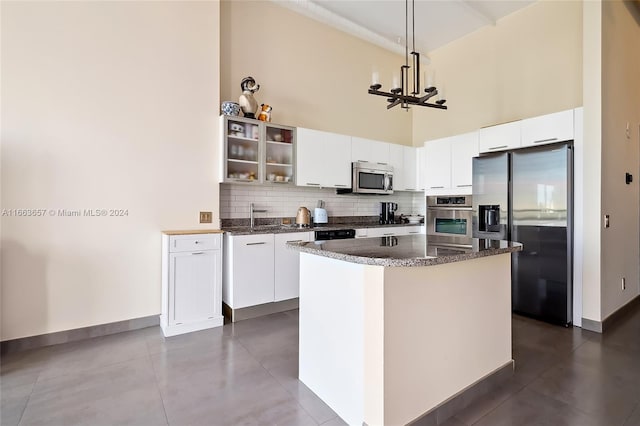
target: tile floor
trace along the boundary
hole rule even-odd
[[[117,425],[342,425],[341,419],[297,379],[297,355],[298,321],[297,311],[290,311],[200,332],[164,339],[158,327],[6,355],[2,358],[0,381],[0,425]],[[502,387],[484,396],[444,423],[448,426],[473,425],[581,425],[640,425],[640,308],[603,335],[558,327],[516,316],[513,320],[513,339],[516,374]]]

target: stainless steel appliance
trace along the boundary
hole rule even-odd
[[[472,238],[472,197],[467,195],[456,195],[454,196],[427,196],[427,215],[425,223],[427,235],[432,236],[448,237],[447,241],[456,241],[453,238],[457,237],[462,238]]]
[[[379,224],[395,224],[395,212],[398,207],[397,203],[391,202],[380,202],[380,208],[381,210]]]
[[[569,142],[542,147],[525,149],[494,155],[481,156],[473,159],[473,237],[492,239],[508,239],[523,243],[523,251],[512,254],[512,306],[514,312],[554,323],[569,325],[572,321],[572,282],[573,278],[572,221],[573,197],[572,192],[573,170],[572,146]]]
[[[393,194],[393,167],[376,163],[362,162],[352,162],[352,187],[345,189],[337,189],[337,193],[375,194]]]

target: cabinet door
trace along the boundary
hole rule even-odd
[[[416,150],[416,155],[417,163],[416,167],[417,185],[417,191],[424,191],[426,187],[426,156],[425,147],[417,147]]]
[[[233,277],[233,305],[234,309],[266,303],[274,301],[274,234],[261,234],[263,235],[239,236],[231,236],[233,249],[232,259]]]
[[[222,116],[222,123],[221,128],[222,136],[223,154],[222,158],[224,159],[222,179],[223,182],[247,182],[256,183],[260,181],[260,166],[261,150],[260,137],[261,127],[259,122],[239,117]]]
[[[312,240],[312,233],[308,232],[299,232],[297,233],[275,234],[274,239],[274,264],[275,268],[274,283],[274,298],[275,302],[299,297],[299,251],[291,249],[286,246],[287,242],[298,241],[303,241],[307,242]]]
[[[262,180],[267,183],[284,184],[293,184],[295,181],[295,173],[294,169],[295,157],[295,128],[277,125],[265,122],[263,139],[265,145],[264,154],[264,164]]]
[[[522,123],[522,147],[547,144],[557,142],[571,140],[574,138],[574,117],[573,110],[568,110],[560,112],[532,118],[523,120]]]
[[[429,194],[430,190],[447,189],[451,187],[451,138],[445,138],[431,141],[425,142],[425,151],[426,169],[425,173],[426,179],[425,183],[427,194]]]
[[[479,152],[487,152],[500,151],[519,148],[521,144],[521,120],[480,129],[479,134]]]
[[[179,252],[170,254],[169,306],[169,325],[177,325],[214,318],[220,315],[222,303],[219,290],[220,283],[218,278],[221,270],[221,250],[207,250],[198,252]]]
[[[385,165],[389,164],[389,143],[356,137],[351,137],[351,158],[352,162],[371,162]]]
[[[418,183],[418,155],[416,147],[403,146],[403,170],[404,188],[402,189],[409,191],[416,191],[421,187]]]
[[[451,175],[452,187],[456,194],[472,194],[472,158],[479,155],[478,148],[478,131],[455,136],[451,138],[451,154],[452,158]]]
[[[296,182],[298,186],[325,187],[347,188],[351,186],[351,138],[348,136],[309,129],[297,128],[297,156],[296,168],[298,176]]]
[[[369,228],[367,232],[367,237],[377,237],[390,236],[403,235],[403,227],[380,227],[376,228]]]
[[[394,191],[407,190],[406,186],[407,187],[405,179],[404,162],[404,146],[395,144],[389,144],[389,163],[393,168],[393,185]]]

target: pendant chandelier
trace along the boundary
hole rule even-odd
[[[382,91],[382,85],[376,81],[376,73],[374,73],[374,82],[369,88],[368,93],[370,94],[387,97],[387,110],[399,105],[407,111],[411,105],[423,106],[442,109],[448,109],[444,104],[446,101],[442,95],[434,104],[427,101],[438,94],[438,90],[430,84],[424,90],[424,95],[421,91],[420,76],[420,55],[415,48],[415,0],[411,0],[412,4],[412,50],[409,54],[408,44],[409,8],[408,4],[410,0],[405,0],[405,64],[400,67],[401,82],[401,86],[392,88],[389,92]],[[412,78],[412,91],[409,93],[409,70],[413,67]],[[412,66],[409,65],[409,55],[412,55]],[[397,85],[397,81],[394,81],[394,85]]]

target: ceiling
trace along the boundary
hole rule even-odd
[[[293,10],[384,47],[399,53],[404,53],[405,23],[405,0],[273,0]],[[493,25],[501,18],[533,3],[535,0],[415,0],[415,33],[417,50],[423,53],[427,53],[488,25]],[[409,18],[411,19],[411,0],[409,0]],[[411,26],[409,26],[409,37],[411,40]]]

